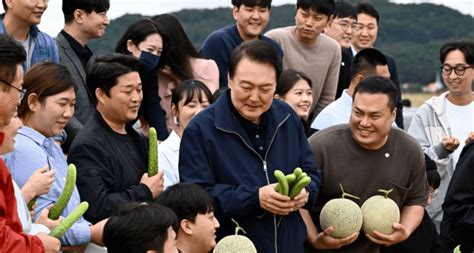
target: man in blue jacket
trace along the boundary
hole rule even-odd
[[[230,221],[233,217],[246,231],[248,236],[256,246],[258,252],[303,252],[303,244],[306,238],[306,228],[298,210],[302,208],[311,208],[315,202],[320,184],[320,178],[317,168],[302,127],[301,121],[291,108],[283,102],[273,100],[277,79],[281,71],[281,61],[275,49],[269,43],[259,40],[252,40],[241,44],[232,54],[229,61],[229,89],[212,105],[193,119],[185,130],[181,143],[179,169],[181,180],[195,183],[204,187],[215,200],[215,213],[222,226],[217,231],[218,239],[234,233],[235,224]],[[312,178],[312,182],[293,199],[276,192],[274,171],[278,169],[288,175],[298,165]]]

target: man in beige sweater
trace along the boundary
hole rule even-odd
[[[284,52],[283,63],[284,70],[290,68],[306,73],[311,79],[313,83],[313,104],[311,109],[310,120],[314,118],[319,112],[335,99],[336,92],[341,60],[341,50],[340,46],[336,41],[321,33],[330,21],[335,8],[334,0],[297,0],[295,20],[296,25],[292,26],[274,29],[269,31],[265,35],[275,40],[282,48]]]

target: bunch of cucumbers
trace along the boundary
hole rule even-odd
[[[303,188],[310,184],[311,178],[299,167],[294,169],[293,173],[286,175],[280,170],[275,170],[274,175],[278,182],[274,190],[283,195],[293,198],[299,194]]]

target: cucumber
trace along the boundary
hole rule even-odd
[[[34,198],[30,200],[27,204],[27,207],[29,211],[33,211],[33,207],[36,203],[36,198],[38,197],[34,197]]]
[[[303,173],[303,171],[300,167],[296,167],[293,172],[293,173],[296,177],[298,180],[299,176]]]
[[[67,174],[67,178],[63,190],[57,200],[53,207],[51,208],[49,213],[48,218],[52,220],[57,220],[68,203],[71,197],[73,192],[76,185],[76,175],[77,173],[76,168],[74,164],[69,164]]]
[[[158,172],[158,151],[157,134],[156,130],[154,127],[150,127],[149,132],[149,157],[148,172],[148,176],[151,177],[157,174]]]
[[[301,178],[291,189],[289,194],[290,198],[293,198],[299,194],[303,188],[307,186],[311,181],[311,178],[307,176]]]
[[[55,237],[59,239],[64,235],[79,218],[81,218],[88,209],[89,205],[88,202],[84,201],[79,204],[64,220],[62,220],[60,224],[51,231],[49,235]]]
[[[279,192],[283,195],[288,196],[289,188],[288,182],[283,172],[279,170],[275,170],[274,173],[274,175],[278,182],[279,188]]]
[[[292,174],[288,174],[287,176],[286,174],[286,178],[288,182],[289,186],[290,189],[294,184],[296,181],[296,177],[297,179],[296,175]]]

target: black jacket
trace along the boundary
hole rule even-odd
[[[152,194],[146,185],[140,184],[140,180],[143,174],[147,172],[148,160],[148,143],[147,138],[135,131],[131,126],[127,125],[126,128],[127,134],[125,135],[114,132],[107,124],[97,111],[76,137],[72,144],[68,158],[68,163],[72,163],[76,165],[77,169],[77,179],[76,184],[82,200],[88,202],[90,206],[84,217],[90,222],[95,223],[110,216],[126,203],[133,201],[140,202],[152,200]]]
[[[446,195],[444,204],[442,206],[444,213],[443,219],[441,225],[441,236],[447,247],[451,252],[457,245],[461,244],[461,252],[474,252],[474,141],[471,141],[462,151],[457,165],[450,182]]]

